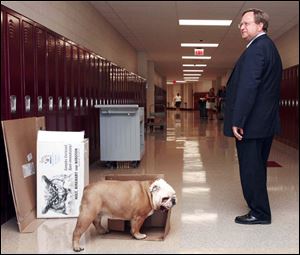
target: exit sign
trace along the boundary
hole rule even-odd
[[[200,56],[204,55],[204,49],[194,49],[194,55],[196,56]]]

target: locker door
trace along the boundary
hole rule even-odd
[[[121,96],[120,81],[120,74],[121,68],[117,66],[116,67],[116,94],[117,102],[115,103],[120,104],[121,104]]]
[[[125,69],[123,69],[122,74],[122,104],[125,104],[125,82],[126,84],[125,76],[126,72]]]
[[[291,118],[290,97],[291,99],[291,70],[289,67],[286,71],[287,75],[287,83],[285,88],[286,92],[286,114],[287,118],[286,133],[286,138],[288,142],[290,141],[291,131],[292,127]]]
[[[65,99],[64,97],[65,105],[65,110],[66,126],[66,130],[68,131],[72,131],[73,112],[72,109],[73,98],[72,83],[72,48],[70,43],[66,42],[65,43],[65,71],[66,69],[65,78]]]
[[[65,105],[65,54],[66,56],[65,47],[65,43],[63,39],[57,37],[56,41],[56,45],[57,65],[57,76],[58,80],[57,81],[57,94],[56,92],[57,98],[56,97],[57,106],[57,130],[64,131],[66,130],[65,116],[66,112]]]
[[[100,59],[99,74],[99,83],[98,83],[100,99],[99,104],[104,104],[105,100],[106,93],[105,90],[105,63],[104,59]]]
[[[90,144],[89,144],[91,155],[91,159],[94,160],[95,156],[95,130],[94,132],[95,126],[95,121],[93,113],[93,108],[94,100],[93,98],[95,94],[94,86],[95,78],[95,56],[92,54],[90,54],[90,67],[88,83],[89,83],[87,89],[87,97],[89,98],[88,115],[87,124],[88,122],[89,136],[89,140]]]
[[[24,90],[23,101],[24,99],[23,112],[24,112],[23,117],[31,117],[36,115],[37,111],[36,105],[37,105],[36,89],[35,72],[35,37],[34,39],[35,30],[34,25],[26,20],[22,20],[22,33],[23,59],[23,84]]]
[[[295,133],[294,140],[297,148],[299,148],[299,118],[297,109],[296,102],[299,98],[299,90],[298,75],[299,65],[297,65],[296,67],[295,65],[294,82],[293,80],[294,88],[293,106],[293,110],[294,126],[294,135]]]
[[[94,157],[95,160],[99,159],[100,151],[100,145],[99,141],[100,137],[99,130],[99,109],[92,107],[93,116],[94,128],[94,148],[95,154],[94,152],[95,158]],[[95,97],[94,95],[95,100],[94,105],[96,104],[96,99],[98,104],[101,97],[100,92],[100,67],[101,60],[100,58],[96,58],[95,61],[95,73],[94,92]]]
[[[285,86],[285,72],[283,69],[282,78],[280,92],[280,123],[281,127],[280,138],[282,141],[284,140],[285,126],[284,114],[285,112],[284,104],[285,100],[284,90]]]
[[[8,12],[6,18],[7,32],[8,36],[7,37],[7,60],[9,60],[7,63],[7,103],[9,104],[8,109],[7,115],[8,119],[21,118],[22,116],[23,96],[22,85],[21,60],[22,62],[21,53],[21,44],[20,31],[21,23],[20,18],[13,15]]]
[[[84,130],[83,121],[83,117],[84,97],[83,93],[84,75],[84,54],[83,50],[77,47],[78,52],[77,67],[77,79],[73,82],[75,82],[74,91],[74,97],[77,98],[77,106],[74,114],[75,130],[78,131]]]
[[[106,104],[112,104],[112,99],[111,82],[111,66],[109,61],[106,61],[106,78],[105,82],[106,96]]]
[[[73,119],[72,130],[75,131],[79,131],[81,130],[80,125],[80,123],[78,123],[78,119],[80,115],[79,108],[79,82],[79,62],[78,47],[74,45],[72,45],[72,83],[71,81],[72,87],[71,85],[73,97],[72,102],[72,113]]]
[[[294,66],[293,68],[292,66],[291,89],[291,94],[292,92],[291,101],[291,113],[292,127],[293,125],[292,131],[292,135],[291,135],[293,146],[297,147],[298,143],[298,136],[299,132],[298,119],[296,108],[296,101],[298,98],[299,97],[298,92],[298,86],[299,86],[297,82],[298,68],[298,66]]]
[[[115,79],[116,71],[116,66],[111,63],[110,66],[110,73],[111,71],[110,79],[111,95],[111,100],[112,104],[116,104],[116,97],[117,99],[116,93],[117,95],[116,86],[116,77]]]
[[[83,69],[84,78],[82,83],[81,85],[82,95],[84,102],[82,110],[83,128],[85,131],[85,137],[90,138],[90,128],[89,111],[90,99],[89,101],[90,94],[91,80],[91,75],[92,71],[91,66],[91,57],[89,53],[90,52],[84,52],[84,56]],[[91,146],[91,143],[89,143],[89,146]]]
[[[84,124],[84,118],[85,98],[85,86],[84,88],[85,82],[85,51],[84,51],[80,48],[78,49],[79,55],[78,54],[79,60],[79,67],[78,65],[79,71],[79,82],[77,87],[79,104],[78,115],[75,116],[76,126],[78,131],[85,130]]]
[[[124,78],[123,85],[123,92],[124,104],[127,104],[127,95],[126,91],[127,87],[127,70],[124,70],[123,80]]]
[[[47,130],[53,130],[53,131],[57,130],[57,75],[57,70],[56,47],[56,40],[55,36],[50,33],[47,32],[47,71],[46,75],[47,79],[46,80],[48,83],[47,104],[46,127]]]
[[[116,82],[116,66],[112,64],[110,66],[110,73],[111,71],[110,79],[111,95],[111,100],[112,104],[116,104],[117,97]]]
[[[6,50],[6,43],[4,35],[6,34],[7,28],[6,22],[7,20],[6,15],[7,15],[1,8],[1,120],[5,120],[8,119],[9,102],[8,99],[8,89],[7,78],[6,73],[7,75],[6,64],[5,64],[7,57]]]
[[[47,110],[47,102],[48,84],[46,81],[46,32],[43,28],[37,27],[35,27],[35,31],[36,45],[35,44],[36,52],[36,98],[37,104],[36,106],[37,116],[46,116]]]

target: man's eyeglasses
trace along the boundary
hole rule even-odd
[[[256,23],[254,22],[242,22],[238,24],[238,28],[240,29],[243,25],[246,27],[247,27],[252,23]]]

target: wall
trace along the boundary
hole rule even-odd
[[[277,47],[282,60],[283,68],[284,69],[299,64],[299,24],[297,24],[286,33],[274,41]]]
[[[193,86],[193,91],[196,92],[207,92],[213,85],[212,80],[204,80],[194,85]]]
[[[87,2],[79,1],[52,1],[48,2],[34,1],[1,1],[1,4],[6,6],[48,28],[59,34],[60,34],[80,45],[87,48],[121,67],[126,69],[131,72],[137,73],[137,53],[133,47],[98,13],[94,7]]]

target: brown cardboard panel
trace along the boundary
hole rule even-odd
[[[20,232],[34,232],[39,225],[44,221],[42,220],[36,220],[36,213],[36,152],[37,130],[40,129],[45,129],[45,118],[43,117],[38,118],[34,117],[32,118],[28,118],[2,121],[3,133],[10,181],[18,224]]]
[[[145,233],[147,236],[147,238],[143,240],[152,241],[160,241],[164,240],[169,231],[170,227],[170,218],[171,210],[166,212],[156,211],[150,216],[146,219],[141,229],[141,233]],[[108,227],[110,232],[104,235],[103,234],[103,238],[114,239],[131,239],[133,238],[130,232],[130,221],[112,219],[108,219]],[[136,180],[140,181],[149,180],[153,180],[160,178],[164,178],[164,174],[147,174],[143,175],[133,174],[113,174],[105,176],[105,180],[119,180],[123,181],[130,180]]]
[[[164,178],[164,175],[162,174],[146,174],[142,175],[136,174],[111,174],[111,175],[104,176],[106,180],[119,180],[123,181],[130,180],[136,180],[140,181],[149,180],[155,180],[160,178]]]
[[[123,224],[121,220],[112,220],[112,222],[113,222],[117,221],[120,225],[124,226],[124,230],[116,229],[110,229],[108,234],[101,235],[101,238],[108,239],[116,239],[127,240],[134,239],[130,232],[130,222],[128,221],[123,221]],[[165,227],[145,227],[143,226],[140,231],[142,233],[147,235],[147,237],[142,240],[149,241],[162,241],[166,238],[165,231]]]
[[[123,220],[114,220],[108,219],[108,229],[114,231],[125,231],[125,221]]]

